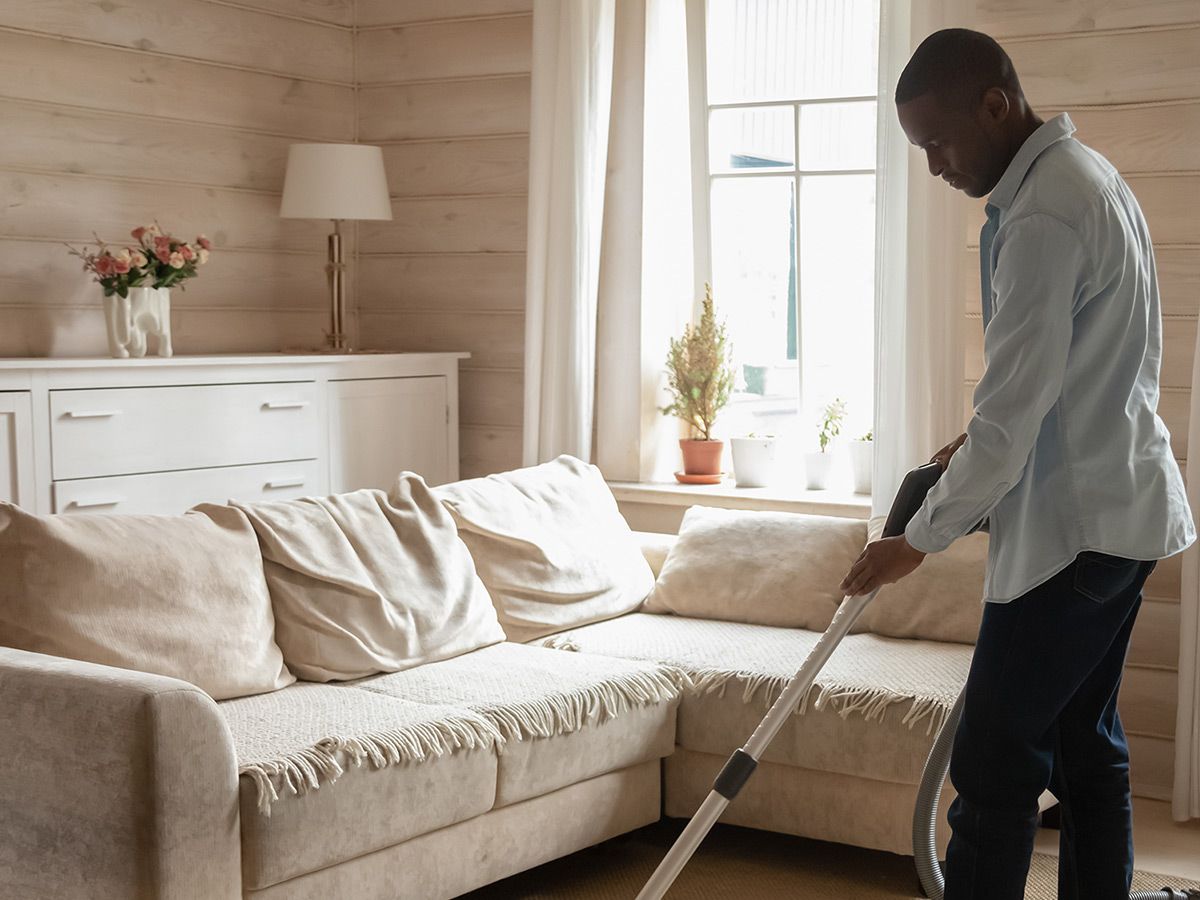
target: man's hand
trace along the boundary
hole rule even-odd
[[[947,469],[951,458],[954,454],[963,444],[968,436],[964,433],[933,455],[930,461],[939,463],[943,472]]]
[[[884,585],[896,582],[916,569],[922,562],[926,554],[912,547],[902,534],[869,542],[839,586],[847,597],[869,592]]]

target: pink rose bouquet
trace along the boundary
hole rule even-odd
[[[104,291],[105,296],[119,295],[126,298],[130,287],[168,288],[178,285],[183,289],[182,282],[198,274],[198,268],[208,261],[212,245],[207,237],[200,235],[191,244],[164,233],[156,223],[132,229],[131,236],[136,244],[119,248],[111,247],[97,236],[95,249],[86,244],[81,250],[67,245],[70,253],[82,259],[84,271],[91,272]]]

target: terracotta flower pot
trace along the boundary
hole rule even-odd
[[[690,475],[718,475],[721,471],[721,464],[724,442],[719,440],[702,440],[680,439],[679,443],[683,454],[684,473]]]

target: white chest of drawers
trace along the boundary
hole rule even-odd
[[[417,471],[433,485],[458,478],[458,361],[464,353],[413,354],[209,356],[130,360],[94,359],[0,359],[0,497],[41,513],[113,512],[178,513],[200,502],[291,498],[372,487],[387,488],[402,469]]]

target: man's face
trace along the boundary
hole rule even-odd
[[[910,142],[925,152],[930,173],[945,180],[952,187],[976,199],[988,195],[1001,177],[1007,164],[1002,126],[1008,112],[1008,105],[1001,91],[989,91],[976,110],[946,109],[932,91],[897,106],[899,121]]]

